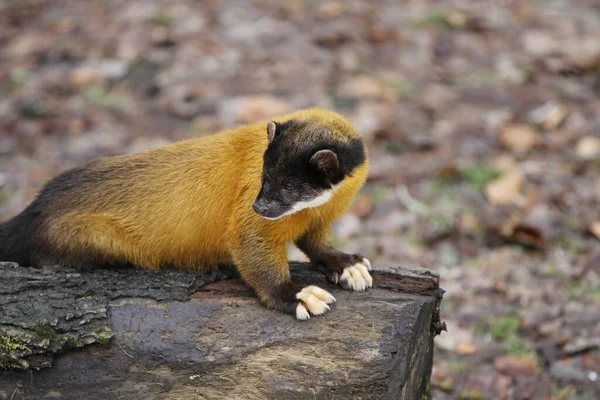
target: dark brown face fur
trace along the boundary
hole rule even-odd
[[[292,213],[300,209],[317,205],[328,198],[327,191],[331,191],[337,185],[358,166],[365,162],[365,152],[361,139],[351,139],[346,143],[336,139],[326,127],[301,121],[291,120],[281,124],[274,123],[267,129],[270,141],[263,160],[262,185],[253,208],[257,213],[269,219],[275,219]]]

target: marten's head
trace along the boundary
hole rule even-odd
[[[284,123],[268,122],[267,127],[268,147],[264,154],[261,189],[253,206],[254,211],[268,219],[274,220],[297,212],[303,209],[321,206],[332,199],[333,195],[345,178],[351,175],[354,169],[366,161],[366,156],[362,141],[359,137],[353,137],[343,132],[331,132],[338,126],[304,121],[290,120]]]

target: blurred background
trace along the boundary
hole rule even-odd
[[[364,253],[376,265],[419,266],[439,271],[446,294],[441,315],[450,330],[436,339],[436,359],[431,387],[435,399],[593,399],[600,397],[600,26],[599,0],[296,1],[133,0],[4,0],[0,2],[0,220],[19,213],[48,179],[65,170],[98,157],[140,151],[305,107],[320,106],[334,109],[351,120],[367,141],[371,159],[369,181],[348,212],[334,227],[335,241],[344,251]],[[302,258],[297,250],[290,249],[291,258]]]

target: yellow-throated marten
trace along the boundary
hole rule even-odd
[[[369,261],[359,255],[346,254],[331,247],[330,224],[343,213],[365,180],[367,173],[367,155],[361,139],[350,123],[336,113],[321,109],[307,109],[284,115],[273,120],[239,127],[210,136],[180,142],[135,154],[104,158],[65,172],[51,180],[23,212],[0,226],[0,259],[36,267],[59,264],[79,268],[128,264],[153,269],[166,265],[188,268],[208,267],[221,263],[235,263],[242,276],[269,308],[294,314],[301,320],[324,313],[335,299],[326,291],[315,286],[302,287],[291,282],[287,260],[286,244],[293,241],[325,273],[329,280],[354,290],[364,290],[372,285]]]

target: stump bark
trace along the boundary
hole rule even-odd
[[[290,263],[293,281],[318,285],[334,294],[338,301],[326,315],[298,323],[293,317],[265,309],[231,266],[208,271],[143,271],[131,269],[80,271],[51,267],[40,270],[21,267],[13,263],[0,264],[0,399],[35,399],[42,398],[81,399],[427,399],[433,354],[433,338],[444,328],[438,316],[442,293],[437,275],[426,270],[401,268],[373,271],[374,287],[367,292],[350,292],[329,284],[310,264]]]

